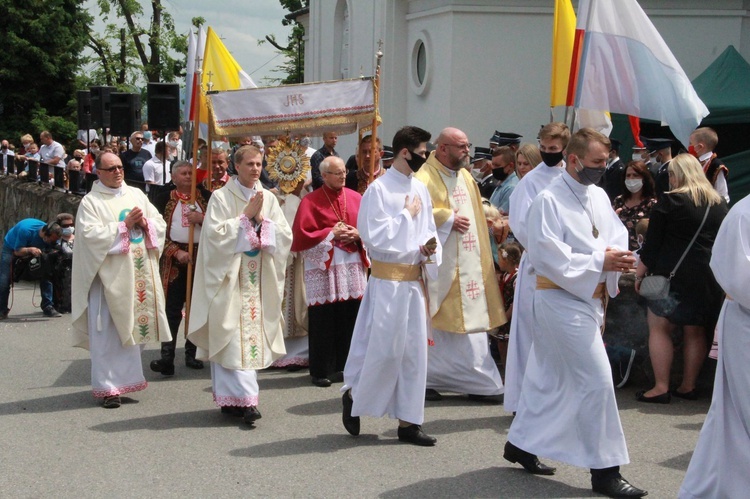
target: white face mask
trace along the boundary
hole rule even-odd
[[[477,168],[471,168],[471,173],[473,177],[477,182],[481,181],[484,177],[485,176],[481,169]]]
[[[635,193],[641,190],[643,185],[643,180],[641,179],[629,179],[625,180],[625,185],[628,190],[632,193]]]

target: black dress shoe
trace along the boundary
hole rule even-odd
[[[473,394],[468,394],[468,400],[477,402],[481,402],[487,404],[500,404],[501,400],[500,396],[493,396]]]
[[[119,408],[121,404],[121,400],[118,394],[113,396],[109,396],[104,398],[103,402],[102,407],[106,409],[110,409]]]
[[[556,468],[547,466],[543,464],[538,460],[537,456],[515,446],[511,442],[507,441],[504,448],[504,459],[512,463],[516,463],[521,464],[530,474],[547,475],[552,475],[556,472]]]
[[[665,404],[669,404],[671,401],[671,395],[668,391],[663,394],[649,397],[645,396],[646,390],[642,390],[637,392],[635,396],[638,401],[648,403]]]
[[[162,359],[151,361],[150,365],[150,369],[155,372],[160,373],[165,376],[173,376],[175,371],[173,362],[169,362]]]
[[[425,400],[428,401],[438,401],[442,400],[442,396],[437,390],[431,389],[426,389],[425,394]]]
[[[233,416],[243,416],[245,411],[244,412],[244,408],[240,407],[232,406],[222,406],[221,409],[221,413],[223,414],[227,414]]]
[[[330,387],[332,383],[330,379],[326,378],[322,378],[312,377],[311,382],[315,385],[319,387]]]
[[[190,357],[186,357],[185,362],[186,367],[193,369],[199,370],[204,368],[204,362],[200,360]]]
[[[251,425],[257,420],[263,418],[260,412],[256,406],[250,406],[244,408],[244,412],[243,417],[245,424]]]
[[[635,487],[628,483],[618,472],[617,474],[610,474],[600,477],[592,476],[592,491],[614,498],[636,498],[648,495],[647,491]]]
[[[672,396],[688,400],[694,401],[698,399],[698,394],[696,389],[694,389],[688,392],[680,392],[675,389],[671,393]]]
[[[345,428],[351,435],[356,436],[360,434],[360,417],[353,417],[351,413],[352,411],[353,401],[350,395],[350,390],[342,395],[342,423]]]
[[[329,375],[328,378],[332,383],[340,383],[344,381],[344,376],[343,372],[339,371]]]
[[[424,433],[420,425],[412,424],[411,425],[404,427],[399,426],[397,432],[399,441],[413,444],[421,446],[434,446],[436,442],[436,439]]]

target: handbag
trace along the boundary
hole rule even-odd
[[[705,223],[709,213],[710,205],[707,208],[702,221],[698,229],[679,260],[672,271],[670,272],[669,277],[658,275],[651,275],[644,277],[641,283],[639,292],[642,297],[650,301],[664,300],[668,297],[670,289],[671,281],[692,246],[695,242],[701,230]]]

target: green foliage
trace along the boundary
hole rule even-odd
[[[265,81],[269,84],[292,84],[304,82],[304,27],[295,20],[283,19],[281,24],[285,26],[292,25],[292,30],[287,39],[287,47],[280,46],[271,36],[268,41],[282,53],[285,57],[283,63],[271,72],[283,74],[287,76],[276,78],[266,78]],[[309,7],[309,0],[279,0],[282,7],[290,12],[295,12],[305,7]],[[266,41],[262,41],[258,43],[263,43]]]
[[[106,25],[103,33],[90,33],[87,45],[94,51],[96,64],[91,74],[91,80],[96,84],[104,84],[117,87],[123,90],[132,91],[143,81],[154,82],[172,82],[184,75],[187,49],[187,37],[176,33],[173,18],[163,5],[161,0],[97,0],[101,16]],[[142,4],[150,5],[150,11],[146,13]],[[202,18],[196,18],[192,21],[201,20],[206,21]]]
[[[84,0],[28,0],[21,2],[14,0],[0,0],[0,10],[3,14],[3,27],[0,31],[0,45],[4,48],[0,52],[0,136],[18,144],[22,134],[31,133],[36,137],[41,130],[48,129],[55,137],[68,138],[71,128],[75,136],[75,108],[70,105],[71,95],[75,95],[77,73],[91,18],[81,7]]]

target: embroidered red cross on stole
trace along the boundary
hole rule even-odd
[[[481,292],[477,282],[478,281],[472,280],[466,285],[466,293],[469,298],[473,300],[478,298]]]
[[[477,240],[473,233],[467,231],[462,238],[462,245],[465,251],[473,251],[476,245]]]
[[[467,194],[462,187],[463,186],[458,185],[454,190],[452,195],[454,199],[454,201],[458,204],[465,204],[467,200]]]

